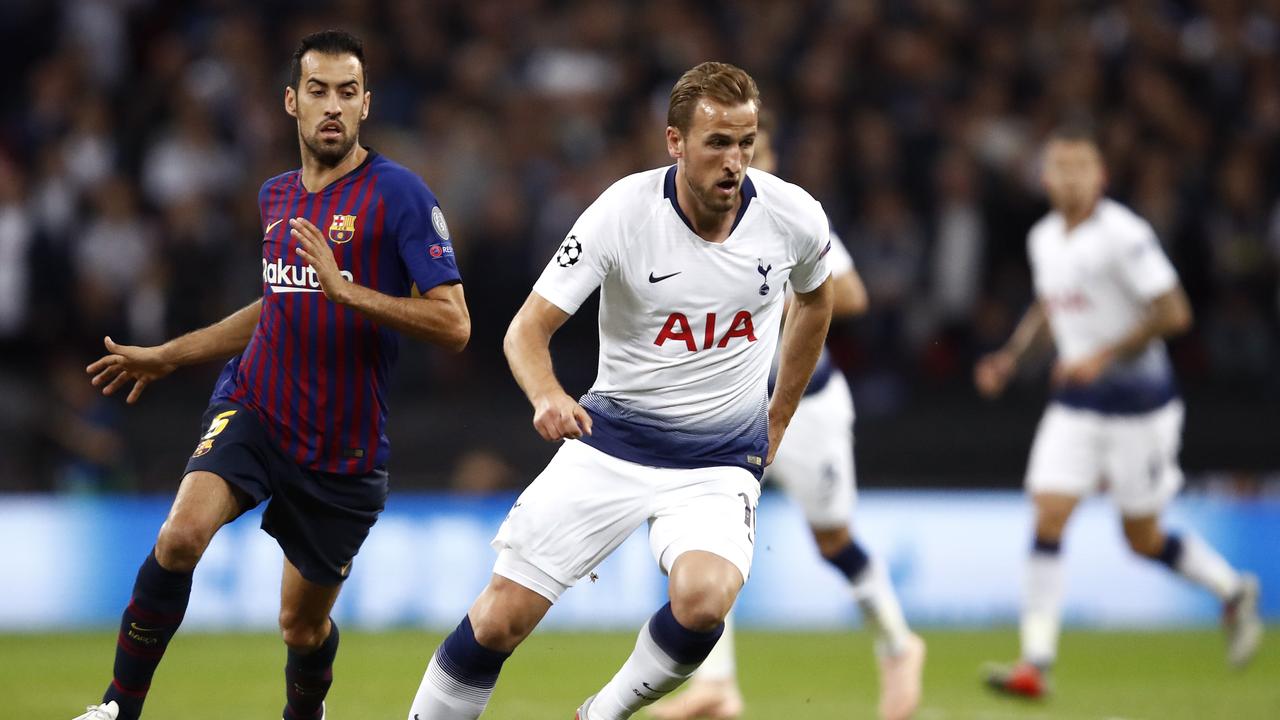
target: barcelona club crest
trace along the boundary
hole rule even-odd
[[[348,242],[354,237],[357,215],[349,215],[335,214],[328,229],[328,237],[330,241],[340,244]]]

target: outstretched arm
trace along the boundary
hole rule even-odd
[[[470,320],[461,283],[440,284],[419,297],[394,297],[348,281],[341,274],[329,243],[314,224],[304,218],[289,219],[292,235],[299,239],[298,255],[313,269],[326,297],[334,303],[348,306],[377,323],[392,328],[409,336],[458,352],[465,348],[470,336]]]
[[[545,440],[575,439],[591,432],[591,419],[584,409],[566,393],[555,376],[549,350],[550,338],[570,316],[535,292],[530,294],[522,307],[512,321],[504,338],[503,348],[514,377],[534,408],[534,427]]]
[[[1040,302],[1036,300],[1026,312],[1007,343],[1000,349],[981,358],[975,367],[974,376],[976,386],[983,396],[993,398],[1001,394],[1019,365],[1027,356],[1038,354],[1048,349],[1051,344],[1046,315]]]
[[[212,325],[186,334],[158,346],[147,347],[120,345],[107,336],[104,341],[108,354],[87,366],[85,371],[93,376],[91,383],[96,387],[102,387],[103,395],[110,395],[133,379],[134,385],[126,399],[129,404],[136,402],[147,385],[166,376],[178,367],[229,357],[243,350],[252,336],[260,318],[261,303],[260,299]]]
[[[770,463],[801,398],[819,358],[830,324],[833,301],[833,280],[829,278],[809,293],[796,293],[787,313],[782,333],[779,367],[773,395],[769,407],[769,455],[765,464]]]

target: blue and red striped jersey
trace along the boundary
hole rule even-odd
[[[298,169],[267,180],[258,196],[264,232],[262,243],[263,300],[258,326],[243,353],[228,362],[214,390],[213,401],[230,400],[255,411],[284,453],[306,468],[354,475],[385,465],[390,450],[385,431],[389,374],[398,356],[399,333],[379,326],[360,313],[327,300],[314,273],[296,254],[298,244],[289,231],[288,219],[304,216],[326,234],[344,278],[385,294],[402,297],[424,292],[441,284],[460,281],[447,224],[431,189],[411,171],[370,150],[365,163],[318,192],[307,192]]]

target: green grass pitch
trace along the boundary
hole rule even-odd
[[[978,683],[981,662],[1007,659],[1017,648],[1012,630],[925,632],[929,645],[924,702],[917,720],[1085,720],[1259,719],[1280,717],[1280,649],[1265,646],[1249,670],[1234,673],[1224,666],[1222,638],[1208,630],[1149,633],[1069,632],[1063,638],[1054,696],[1046,702],[1032,703],[993,698]],[[738,659],[750,720],[826,720],[874,717],[877,681],[867,635],[860,632],[802,633],[741,632],[738,639]],[[283,645],[272,635],[179,633],[156,677],[145,717],[149,720],[217,720],[279,717],[282,700]],[[490,720],[570,720],[578,703],[605,682],[629,652],[634,637],[629,634],[571,634],[538,632],[508,663],[485,717]],[[112,633],[0,635],[0,705],[3,717],[25,720],[67,720],[96,698],[106,684],[113,650]],[[328,708],[329,720],[402,720],[439,635],[415,632],[361,633],[344,632]]]

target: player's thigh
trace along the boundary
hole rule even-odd
[[[524,574],[540,574],[557,586],[567,588],[589,572],[623,542],[648,516],[648,503],[653,487],[646,474],[650,468],[614,458],[579,441],[566,441],[543,471],[519,496],[491,544],[501,555],[495,571],[502,575],[505,557],[531,570],[511,579],[521,582]]]
[[[1185,406],[1176,399],[1153,412],[1138,416],[1113,418],[1108,422],[1106,464],[1105,468],[1113,499],[1123,515],[1137,518],[1158,515],[1183,486],[1183,474],[1178,462]]]
[[[161,564],[172,569],[174,564],[183,564],[197,560],[218,530],[241,514],[250,501],[218,475],[204,470],[187,473],[183,480],[157,539],[157,554]]]
[[[828,387],[802,401],[766,475],[766,481],[777,483],[802,509],[809,525],[819,530],[848,526],[856,495],[856,480],[853,447],[853,413],[846,382],[837,376],[829,382]]]
[[[669,573],[682,554],[692,551],[704,551],[728,560],[736,567],[744,580],[749,577],[755,540],[756,510],[760,495],[760,484],[754,475],[739,467],[714,467],[692,470],[661,470],[658,479],[659,483],[649,524],[649,538],[652,553],[664,572]]]
[[[1103,473],[1104,433],[1101,417],[1095,413],[1079,410],[1054,403],[1047,408],[1039,424],[1031,450],[1025,482],[1026,489],[1031,495],[1046,494],[1066,495],[1078,498],[1089,495],[1097,489]]]

